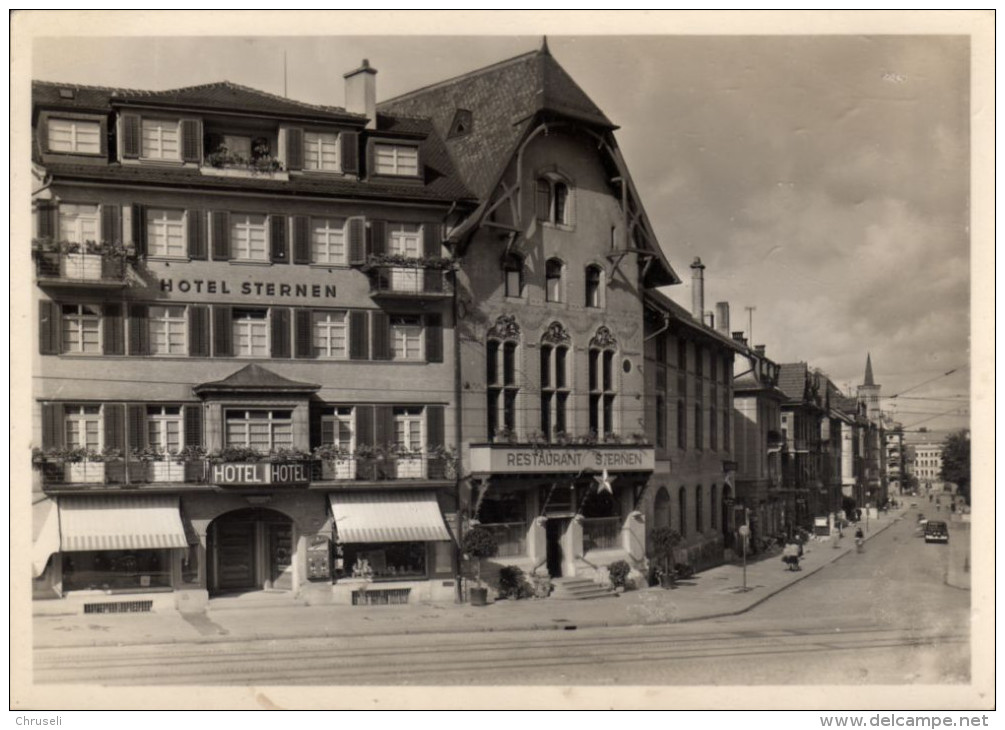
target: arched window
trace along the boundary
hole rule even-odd
[[[614,365],[617,343],[609,328],[602,325],[590,342],[588,370],[589,388],[589,424],[591,432],[599,437],[615,433],[616,429],[615,418],[615,406],[617,391],[617,381]]]
[[[488,438],[494,438],[500,431],[517,432],[516,403],[520,388],[518,363],[520,328],[511,315],[501,315],[489,330],[486,345],[486,372],[487,422]]]
[[[523,296],[524,278],[524,262],[522,257],[518,254],[510,253],[503,259],[504,284],[506,297],[519,298]]]
[[[562,280],[563,266],[562,261],[556,258],[552,258],[547,261],[545,266],[546,284],[546,301],[551,302],[562,302]]]
[[[554,434],[567,432],[568,428],[568,411],[571,392],[569,371],[571,366],[570,360],[571,338],[563,326],[558,322],[552,322],[542,337],[540,348],[541,418],[541,430],[547,440],[551,440]]]
[[[654,499],[654,528],[666,527],[670,527],[670,497],[666,487],[660,487]]]
[[[585,275],[585,306],[592,308],[601,308],[603,305],[603,271],[598,265],[591,265],[586,268]]]
[[[718,504],[717,495],[718,490],[717,485],[713,484],[710,490],[710,529],[715,533],[718,529],[717,521],[718,517]]]
[[[702,409],[700,403],[696,403],[694,407],[695,437],[695,448],[699,450],[703,449],[703,428]]]
[[[687,449],[687,415],[684,400],[680,399],[677,405],[677,445],[679,449]]]
[[[698,485],[696,489],[695,506],[695,518],[696,532],[700,534],[700,533],[704,532],[703,497],[703,489],[701,485]]]
[[[571,188],[567,182],[561,179],[556,175],[550,174],[537,180],[536,189],[536,213],[538,220],[557,225],[572,225],[572,201]]]
[[[685,537],[687,533],[687,504],[686,487],[681,486],[678,493],[679,507],[679,530],[681,537]]]

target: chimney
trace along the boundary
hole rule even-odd
[[[746,346],[747,342],[743,331],[732,331],[732,339],[737,342],[741,343],[742,345]]]
[[[716,304],[716,310],[715,319],[717,323],[716,330],[728,337],[730,324],[729,317],[729,306],[728,302],[720,302]]]
[[[754,346],[755,351],[759,356],[764,357],[765,353],[766,346],[762,344]]]
[[[696,257],[690,267],[692,271],[692,315],[698,322],[703,322],[704,304],[704,283],[703,274],[705,267],[702,263],[700,257]]]
[[[703,313],[704,317],[704,324],[710,328],[714,328],[715,314],[709,311],[708,311]]]
[[[361,66],[357,69],[348,73],[344,74],[345,84],[345,108],[349,113],[365,115],[368,120],[366,129],[376,129],[376,69],[371,68],[367,59],[363,59]]]

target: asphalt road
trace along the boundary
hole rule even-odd
[[[743,615],[686,624],[597,629],[247,641],[138,647],[103,647],[35,650],[36,681],[130,685],[159,684],[244,685],[582,685],[947,684],[969,682],[969,593],[944,584],[948,547],[916,538],[911,512],[906,518],[869,541],[863,554],[851,553]]]

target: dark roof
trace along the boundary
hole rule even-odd
[[[746,349],[742,344],[706,325],[697,321],[688,310],[656,289],[645,292],[646,300],[656,308],[668,312],[675,321],[709,338],[717,341],[735,351],[745,351]]]
[[[249,364],[222,380],[204,383],[194,387],[195,393],[226,391],[234,392],[255,391],[273,391],[310,393],[320,389],[321,385],[294,381],[279,375],[257,364]]]
[[[864,381],[864,386],[873,386],[875,385],[872,368],[871,359],[871,353],[867,353],[867,360]]]
[[[33,104],[37,107],[46,107],[57,106],[62,108],[111,112],[111,98],[125,95],[138,96],[148,93],[140,90],[42,81],[32,81],[32,92]]]
[[[806,388],[806,379],[808,370],[808,366],[804,361],[799,363],[792,363],[780,364],[778,386],[786,395],[791,400],[803,400]]]

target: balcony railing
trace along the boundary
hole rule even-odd
[[[526,549],[527,522],[516,522],[514,523],[503,523],[481,524],[481,527],[492,533],[495,537],[498,549],[497,557],[515,557],[524,556]]]
[[[583,546],[585,551],[596,549],[615,549],[621,547],[621,541],[622,517],[591,518],[583,518]]]
[[[449,296],[452,292],[451,271],[441,268],[435,268],[416,264],[412,265],[378,264],[371,263],[368,267],[371,281],[371,297],[399,297],[441,298]]]
[[[37,247],[35,252],[36,274],[39,280],[50,283],[78,284],[82,282],[115,286],[123,286],[126,282],[127,265],[124,251],[119,249],[104,251],[87,251],[85,246],[81,247],[75,244],[53,245]]]

